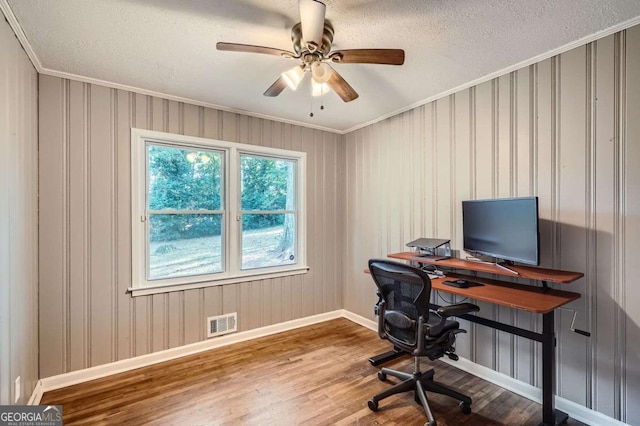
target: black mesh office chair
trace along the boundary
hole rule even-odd
[[[430,410],[425,392],[429,391],[450,396],[460,401],[460,407],[463,413],[470,414],[472,402],[470,398],[444,385],[434,382],[434,369],[420,372],[420,358],[425,356],[432,360],[448,355],[451,359],[458,360],[453,346],[456,334],[467,332],[459,327],[459,322],[446,319],[449,317],[479,311],[478,306],[468,303],[446,306],[434,311],[429,309],[431,282],[426,272],[406,264],[380,259],[370,259],[369,270],[377,286],[380,299],[378,306],[378,334],[383,339],[387,339],[395,346],[413,355],[415,359],[415,371],[411,374],[385,368],[378,371],[378,378],[384,382],[389,374],[403,381],[374,396],[367,404],[372,411],[377,411],[379,401],[394,394],[410,391],[414,391],[414,398],[425,410],[428,420],[427,426],[434,426],[436,423]]]

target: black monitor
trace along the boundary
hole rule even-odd
[[[539,262],[539,236],[538,213],[538,197],[480,200],[462,201],[464,250],[515,262],[537,266]]]

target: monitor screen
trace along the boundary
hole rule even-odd
[[[501,259],[533,265],[539,265],[538,197],[483,200],[462,201],[464,250],[483,254]]]

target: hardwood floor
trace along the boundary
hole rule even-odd
[[[426,417],[410,392],[381,401],[379,412],[371,412],[367,406],[367,399],[391,385],[377,379],[377,368],[366,362],[369,356],[388,350],[390,344],[379,339],[377,334],[346,319],[338,319],[323,323],[206,352],[45,393],[40,404],[63,404],[64,425],[97,424],[138,425],[147,424],[202,425],[424,425]],[[540,405],[441,362],[424,360],[423,370],[433,366],[436,370],[435,380],[459,389],[473,399],[472,414],[468,416],[461,414],[456,401],[440,395],[429,394],[430,405],[439,425],[536,425],[541,421]],[[384,366],[411,372],[414,361],[408,356],[388,363]],[[570,425],[582,424],[571,419]]]

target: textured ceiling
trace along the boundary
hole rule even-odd
[[[333,92],[323,96],[324,110],[320,111],[318,98],[313,99],[314,118],[308,117],[312,107],[309,78],[294,92],[287,89],[278,97],[271,98],[261,95],[281,73],[295,65],[293,61],[274,56],[216,51],[215,44],[219,41],[259,45],[291,50],[290,28],[299,21],[297,0],[7,0],[45,72],[60,72],[165,94],[251,113],[343,131],[403,109],[454,88],[640,16],[640,0],[327,0],[327,17],[335,28],[334,49],[373,48],[403,48],[406,52],[405,66],[339,64],[334,66],[361,96],[355,101],[345,104]]]

